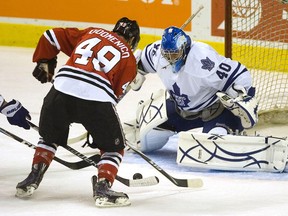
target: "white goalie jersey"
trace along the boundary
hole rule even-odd
[[[201,42],[192,42],[191,49],[189,52],[184,66],[176,73],[172,72],[172,67],[165,58],[164,59],[160,52],[161,41],[158,41],[147,46],[143,51],[141,57],[141,61],[145,72],[153,73],[157,72],[165,87],[176,102],[179,109],[194,112],[200,111],[214,104],[219,99],[215,94],[219,91],[228,93],[231,97],[235,97],[238,95],[230,95],[229,91],[232,85],[235,84],[242,86],[248,91],[252,84],[252,79],[250,74],[245,67],[240,63],[224,57],[220,55],[210,46]]]

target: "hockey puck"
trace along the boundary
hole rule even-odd
[[[135,173],[133,176],[134,181],[135,180],[138,179],[142,179],[143,178],[142,174],[138,173]]]

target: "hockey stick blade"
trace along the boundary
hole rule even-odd
[[[132,180],[133,179],[127,179],[116,175],[115,179],[122,183],[123,184],[129,187],[149,186],[155,185],[159,183],[159,179],[155,176],[153,176],[145,178]],[[96,161],[90,160],[90,159],[75,149],[67,145],[62,147],[69,151],[73,154],[77,156],[82,159],[89,164],[97,168],[97,162],[100,160]],[[29,121],[27,121],[32,128],[37,131],[39,130],[38,126]]]
[[[88,162],[81,160],[83,161],[75,162],[68,162],[61,159],[55,156],[53,159],[54,160],[63,165],[71,169],[76,170],[88,167],[89,166],[91,166],[91,164],[87,163]],[[2,128],[0,128],[0,132],[1,132],[7,136],[29,147],[33,149],[36,149],[36,145],[33,144],[29,142],[6,130]],[[90,157],[89,158],[89,159],[94,160],[100,160],[100,155],[96,154],[98,155],[94,155]]]
[[[72,144],[77,143],[87,138],[87,134],[88,136],[87,132],[84,133],[76,137],[70,138],[69,138],[67,142],[68,144]]]
[[[155,185],[159,183],[159,180],[157,176],[152,176],[140,179],[134,179],[132,180],[123,178],[123,177],[117,175],[116,178],[119,181],[127,186],[132,187],[136,187],[151,186]]]
[[[128,147],[132,149],[133,151],[139,155],[146,161],[151,165],[158,171],[163,175],[175,185],[179,187],[180,187],[199,188],[203,186],[203,182],[202,179],[198,178],[190,179],[179,179],[175,178],[170,175],[159,166],[153,161],[140,151],[139,151],[132,146],[128,143],[127,142]]]

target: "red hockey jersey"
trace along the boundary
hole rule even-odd
[[[70,57],[65,65],[61,67],[55,77],[54,84],[55,88],[62,92],[82,99],[100,101],[106,102],[109,101],[115,104],[123,95],[128,84],[135,78],[137,70],[136,60],[129,46],[124,39],[113,32],[100,28],[91,28],[93,27],[82,30],[75,28],[56,28],[46,31],[40,38],[33,56],[33,62],[37,62],[42,59],[52,59],[61,51]]]

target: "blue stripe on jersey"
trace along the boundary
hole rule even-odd
[[[147,51],[152,44],[148,44],[150,45],[147,45],[145,52],[145,57],[147,61],[147,62],[154,71],[156,72],[156,70],[153,63],[152,58],[151,52],[153,52],[153,49],[150,49],[148,54]]]
[[[230,76],[226,82],[226,83],[223,88],[222,91],[225,92],[234,82],[240,75],[249,70],[246,69],[248,68],[244,68],[240,73],[239,70],[241,66],[241,63],[238,62],[238,64],[236,68]]]
[[[203,108],[207,108],[213,104],[215,103],[215,100],[216,102],[218,98],[217,95],[213,95],[213,96],[204,102],[193,108],[189,108],[188,111],[194,112],[192,111],[201,107]],[[204,106],[202,105],[207,104]]]
[[[230,87],[239,76],[249,70],[246,69],[248,68],[244,68],[240,73],[239,70],[241,66],[241,63],[238,62],[238,64],[236,68],[232,73],[226,82],[222,90],[224,92]],[[204,102],[193,108],[187,109],[190,111],[197,109],[201,108],[199,107],[206,108],[210,106],[215,103],[215,102],[218,98],[217,95],[213,95],[212,97]],[[205,103],[205,107],[204,105]]]

